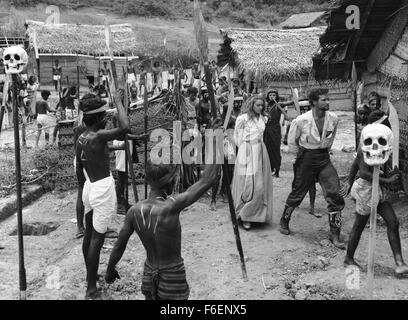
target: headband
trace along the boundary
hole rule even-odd
[[[84,111],[83,114],[86,115],[90,115],[98,113],[104,112],[110,109],[109,108],[107,105],[104,105],[100,107],[100,108],[88,111]]]

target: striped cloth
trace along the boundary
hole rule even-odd
[[[144,295],[154,300],[187,300],[190,292],[186,278],[186,274],[183,260],[177,264],[161,268],[160,269],[152,267],[150,263],[146,260],[144,268],[141,290]]]

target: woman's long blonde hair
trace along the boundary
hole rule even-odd
[[[264,97],[262,94],[258,94],[249,98],[244,104],[241,114],[248,114],[248,117],[251,119],[255,118],[256,114],[253,109],[254,105],[257,100],[261,100],[263,103],[263,108],[260,114],[261,116],[265,116],[265,112],[266,102]]]

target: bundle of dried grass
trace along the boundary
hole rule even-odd
[[[313,65],[312,56],[320,49],[319,38],[324,31],[326,27],[317,27],[315,28],[299,29],[293,30],[265,29],[261,30],[251,29],[224,29],[220,32],[232,40],[231,46],[236,55],[240,69],[256,74],[260,72],[266,80],[291,80],[300,78],[304,75],[310,73]]]
[[[49,53],[82,54],[99,56],[108,54],[105,38],[105,29],[104,25],[57,24],[47,24],[35,21],[28,21],[28,28],[27,32],[31,41],[36,33],[38,49],[40,53]],[[138,49],[138,44],[134,33],[130,24],[111,25],[113,41],[113,52],[115,56],[120,56],[133,55]]]

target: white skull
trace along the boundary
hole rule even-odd
[[[381,165],[387,162],[392,151],[393,141],[394,138],[391,129],[386,126],[382,124],[369,124],[362,130],[361,137],[361,146],[363,153],[365,163],[371,166]]]
[[[5,49],[3,53],[3,57],[5,68],[5,72],[8,74],[17,74],[21,73],[28,62],[28,56],[26,52],[22,47],[18,46],[13,46]]]

